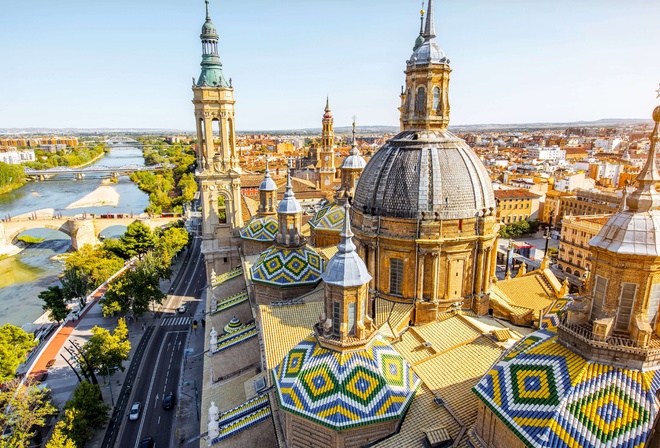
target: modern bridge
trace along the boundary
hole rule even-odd
[[[37,177],[42,180],[47,176],[66,174],[71,174],[75,175],[81,180],[86,174],[112,174],[114,178],[122,174],[128,174],[139,171],[157,171],[175,166],[171,164],[160,164],[149,166],[133,164],[128,165],[110,167],[101,165],[76,168],[70,167],[57,167],[40,170],[25,167],[24,172],[26,176]]]

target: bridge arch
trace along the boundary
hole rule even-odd
[[[73,237],[70,231],[67,223],[65,222],[63,225],[40,223],[37,225],[30,226],[26,225],[20,227],[13,230],[6,238],[7,241],[14,245],[18,242],[18,238],[24,231],[43,228],[59,231],[63,233],[72,239]]]

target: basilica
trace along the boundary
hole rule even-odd
[[[660,299],[660,198],[656,154],[660,137],[660,106],[652,112],[655,123],[649,157],[624,205],[590,242],[594,254],[593,267],[580,294],[569,294],[568,284],[559,282],[544,259],[540,268],[498,280],[495,274],[499,227],[492,184],[483,163],[467,143],[450,132],[450,61],[436,41],[433,0],[429,1],[405,68],[405,87],[401,90],[400,131],[367,160],[359,153],[354,127],[350,153],[336,168],[333,114],[327,101],[321,117],[322,136],[317,158],[319,197],[326,198],[313,216],[307,216],[296,195],[292,170],[279,188],[267,166],[259,187],[259,205],[252,214],[241,195],[242,168],[235,144],[234,87],[226,80],[219,55],[218,34],[207,9],[202,31],[202,71],[192,84],[197,137],[197,174],[201,191],[203,252],[209,285],[205,299],[207,313],[200,446],[227,447],[600,447],[656,446],[654,423],[660,404],[660,329],[656,323]]]

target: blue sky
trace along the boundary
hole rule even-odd
[[[450,93],[452,124],[507,123],[649,117],[657,102],[654,92],[660,82],[660,0],[500,0],[435,0],[437,40],[452,62]],[[0,61],[0,127],[54,127],[167,128],[193,130],[191,78],[198,76],[201,51],[199,33],[204,20],[203,0],[6,1],[0,3]],[[320,127],[325,97],[328,93],[337,126],[349,125],[354,114],[362,125],[398,125],[399,90],[404,81],[403,71],[418,32],[420,0],[259,0],[245,1],[211,0],[211,15],[220,35],[220,53],[226,77],[234,79],[238,131]]]

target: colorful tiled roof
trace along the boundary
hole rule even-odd
[[[217,343],[217,349],[212,352],[213,354],[218,353],[239,344],[257,336],[258,332],[255,324],[251,323],[243,326],[232,332],[230,332],[218,338]]]
[[[344,221],[345,213],[343,206],[335,203],[330,203],[317,211],[313,218],[309,220],[310,227],[319,230],[327,230],[340,232]]]
[[[556,332],[547,330],[539,330],[518,343],[485,375],[473,390],[480,399],[527,445],[541,448],[548,447],[600,447],[604,446],[622,448],[640,447],[644,445],[658,410],[658,405],[655,395],[660,385],[658,369],[646,372],[633,369],[626,369],[590,362],[558,343]]]
[[[244,227],[240,229],[240,237],[243,239],[257,241],[270,242],[275,241],[279,225],[277,219],[272,216],[256,216],[249,221]]]
[[[406,361],[380,336],[373,339],[368,347],[359,351],[342,353],[323,348],[313,335],[297,344],[272,371],[280,405],[283,409],[336,430],[344,429],[377,422],[401,418],[412,401],[420,382]]]
[[[302,247],[294,249],[272,246],[261,253],[257,261],[251,268],[253,282],[278,286],[294,286],[315,284],[320,282],[324,267],[324,262],[317,252],[309,246]]]
[[[217,303],[217,308],[211,313],[214,314],[220,312],[240,304],[248,300],[248,294],[246,289],[240,292],[222,300]]]
[[[243,270],[241,266],[237,268],[232,270],[224,273],[217,276],[213,282],[212,280],[212,286],[215,287],[230,280],[243,274]]]

